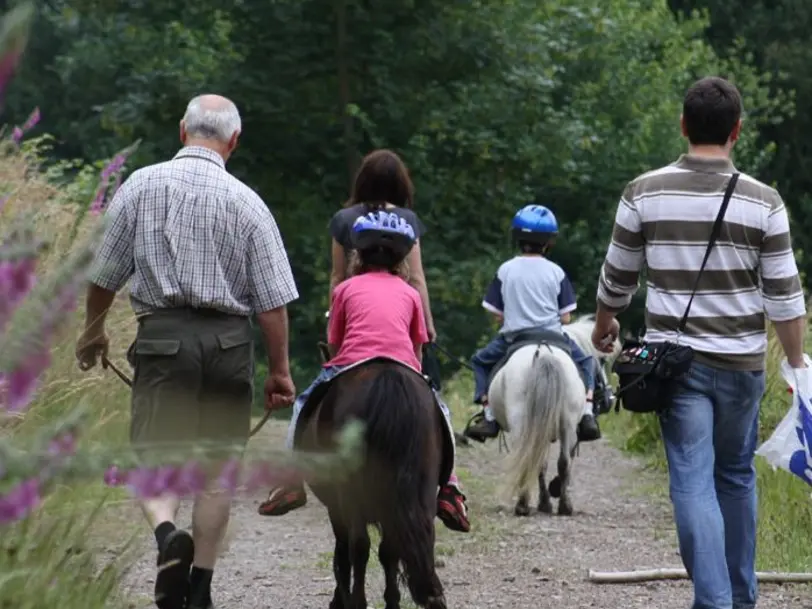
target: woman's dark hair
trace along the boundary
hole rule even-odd
[[[353,250],[350,256],[348,277],[354,276],[375,271],[387,271],[408,281],[409,277],[409,268],[405,259],[394,253],[391,249],[384,247],[379,247],[360,250]]]
[[[365,156],[354,178],[349,200],[344,205],[348,207],[360,203],[366,204],[367,212],[385,208],[386,203],[400,207],[413,209],[414,188],[407,167],[396,153],[387,149],[378,149]]]

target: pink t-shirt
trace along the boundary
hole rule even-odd
[[[338,347],[337,355],[324,366],[340,365],[346,366],[371,357],[386,356],[403,362],[420,371],[422,365],[415,353],[416,346],[428,343],[428,337],[421,300],[418,292],[401,278],[386,272],[370,272],[347,279],[334,288],[329,320],[328,342]]]

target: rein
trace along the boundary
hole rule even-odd
[[[104,355],[102,358],[102,365],[103,369],[111,369],[122,382],[132,389],[133,385],[132,379]],[[263,427],[269,419],[272,411],[266,410],[259,422],[253,427],[249,433],[249,438],[254,437]]]

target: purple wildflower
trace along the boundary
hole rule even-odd
[[[156,468],[138,468],[128,473],[126,484],[137,498],[142,499],[153,498],[168,494],[174,494],[179,472],[179,468],[175,466],[163,466]]]
[[[37,106],[29,116],[25,122],[22,128],[23,131],[26,132],[38,124],[41,119],[41,114],[40,110]]]
[[[38,385],[39,376],[49,367],[51,362],[50,349],[45,348],[40,351],[36,351],[23,358],[16,368],[6,373],[0,373],[0,407],[10,412],[20,412],[28,406]]]
[[[241,464],[240,460],[236,459],[230,459],[223,467],[218,478],[218,488],[225,490],[232,494],[236,492],[240,482]]]
[[[126,483],[127,473],[121,471],[117,465],[112,465],[104,472],[104,481],[106,485],[115,487],[124,485]]]
[[[32,478],[20,483],[4,495],[0,496],[0,522],[9,522],[21,519],[25,517],[39,505],[41,500],[40,489],[40,484],[38,478]]]
[[[48,454],[54,457],[59,457],[72,456],[76,451],[77,440],[74,431],[67,431],[59,434],[50,441],[48,448]]]
[[[117,154],[102,170],[101,175],[100,183],[90,207],[91,213],[97,214],[102,211],[109,197],[113,195],[120,185],[121,179],[120,173],[132,150],[126,150]],[[109,188],[110,178],[118,173],[112,188]]]
[[[19,144],[26,133],[40,121],[41,115],[39,108],[37,107],[28,117],[22,127],[14,127],[11,138],[15,144]]]
[[[206,489],[207,481],[206,475],[202,467],[194,461],[190,461],[180,467],[178,473],[176,480],[175,493],[180,496],[194,495],[203,491]]]

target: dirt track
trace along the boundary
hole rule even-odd
[[[440,571],[449,607],[461,609],[587,609],[678,609],[691,607],[691,585],[680,582],[631,585],[594,585],[585,581],[588,569],[617,570],[662,567],[680,567],[668,505],[647,491],[651,485],[662,483],[641,471],[640,466],[603,441],[583,446],[575,463],[573,490],[575,514],[572,518],[536,514],[521,520],[513,516],[511,506],[500,502],[495,493],[501,463],[496,444],[459,448],[459,471],[468,495],[473,531],[466,535],[445,530],[438,520],[437,554],[443,565]],[[260,517],[255,513],[260,496],[241,498],[233,514],[232,542],[215,575],[214,592],[217,609],[294,609],[327,608],[334,587],[331,566],[333,540],[324,508],[314,499],[303,509],[279,518]],[[762,586],[759,609],[799,609],[812,606],[812,591],[807,587]],[[127,587],[148,606],[154,579],[154,552],[150,549],[131,571]],[[367,591],[369,606],[382,607],[382,579],[373,548]],[[258,441],[283,442],[285,423],[272,420]],[[190,522],[189,510],[185,509],[179,522]]]

